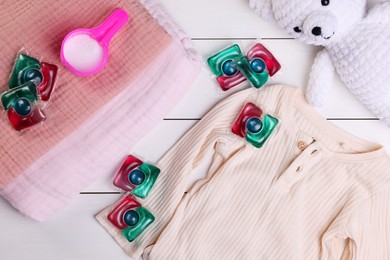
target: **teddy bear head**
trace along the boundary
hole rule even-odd
[[[250,5],[256,12],[259,16],[266,20],[275,21],[278,25],[284,29],[292,36],[305,43],[309,44],[326,46],[336,39],[340,39],[359,22],[363,19],[366,7],[366,0],[301,0],[250,0]]]

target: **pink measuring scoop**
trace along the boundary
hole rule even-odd
[[[82,28],[74,30],[67,34],[62,43],[61,50],[61,61],[73,74],[80,76],[86,76],[98,73],[100,71],[104,68],[108,60],[109,54],[109,44],[113,36],[128,22],[129,18],[125,10],[121,9],[116,9],[102,24],[94,28]]]

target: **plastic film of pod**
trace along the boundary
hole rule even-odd
[[[119,202],[113,210],[108,214],[107,218],[115,227],[119,229],[125,238],[130,242],[134,241],[156,218],[146,209],[132,196],[126,196],[123,200]]]
[[[207,62],[211,70],[216,77],[219,84],[222,90],[225,91],[229,90],[248,80],[254,88],[260,88],[267,82],[269,78],[276,74],[281,68],[279,63],[270,51],[269,51],[261,44],[259,43],[252,47],[246,56],[241,51],[240,47],[236,44],[221,51],[208,58]]]
[[[8,90],[1,94],[1,102],[3,107],[7,112],[9,121],[15,130],[20,131],[47,120],[42,110],[42,104],[49,101],[56,83],[58,68],[56,65],[38,61],[37,59],[24,54],[19,54],[16,60],[12,70],[8,84]]]
[[[249,143],[255,147],[259,148],[263,147],[266,142],[274,131],[279,122],[278,119],[268,114],[264,115],[262,111],[259,107],[252,103],[247,103],[243,108],[240,113],[237,117],[233,124],[232,128],[232,132],[237,135],[245,139]]]

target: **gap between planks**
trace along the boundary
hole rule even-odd
[[[327,118],[328,121],[379,121],[379,119],[377,118]],[[199,121],[202,119],[200,118],[165,118],[164,121]]]
[[[195,38],[191,38],[191,40],[196,41],[229,41],[234,40],[241,41],[239,40],[245,41],[245,40],[249,41],[262,40],[296,40],[293,38],[270,38],[264,37],[266,38],[250,37],[193,37]],[[377,121],[380,119],[376,118],[327,118],[328,121]],[[110,192],[101,192],[95,191],[93,192],[81,192],[78,194],[83,195],[122,195],[126,193],[124,192],[114,192],[116,191]],[[164,118],[164,121],[199,121],[202,119],[200,118]]]
[[[126,193],[124,192],[116,191],[112,191],[106,192],[108,191],[102,192],[96,191],[92,191],[90,192],[81,192],[78,194],[83,195],[123,195]],[[377,118],[327,118],[328,121],[379,121],[379,119]],[[163,120],[168,121],[198,121],[202,119],[200,118],[166,118]]]
[[[225,41],[238,40],[236,41],[245,40],[251,41],[260,40],[296,40],[293,38],[286,37],[272,38],[266,37],[262,38],[256,37],[195,37],[190,39],[193,41]]]
[[[109,192],[103,192],[93,191],[91,192],[81,192],[78,194],[83,195],[121,195],[127,193],[125,192],[118,192],[120,191],[116,192],[115,191]]]
[[[249,37],[194,37],[190,40],[197,41],[220,41],[241,40],[246,40],[250,41],[259,40],[295,40],[294,38],[288,37],[280,38],[282,37],[267,37],[263,38]],[[379,121],[379,119],[377,118],[327,118],[327,120],[332,121]],[[168,121],[198,121],[202,119],[200,118],[166,118],[163,120]]]

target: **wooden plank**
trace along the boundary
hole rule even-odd
[[[262,21],[249,7],[249,1],[225,0],[203,0],[191,1],[163,0],[162,3],[166,8],[175,18],[178,24],[193,38],[213,38],[217,37],[229,38],[262,37],[283,38],[289,36],[276,26]]]
[[[140,157],[152,163],[156,163],[194,124],[198,122],[197,120],[169,120],[162,123],[137,144],[129,153]],[[386,147],[388,154],[390,151],[390,139],[389,130],[385,125],[378,121],[371,121],[363,120],[359,121],[353,120],[329,120],[333,123],[344,129],[352,134],[367,140],[384,145]],[[115,174],[116,169],[113,169],[113,171],[108,173],[84,190],[84,192],[119,192],[120,190],[113,186],[112,182]],[[121,162],[121,158],[118,158],[118,167]]]
[[[61,213],[44,223],[40,223],[26,218],[22,216],[2,200],[0,200],[0,228],[1,232],[0,239],[0,258],[3,260],[41,259],[55,260],[113,259],[117,260],[129,258],[117,244],[95,219],[94,215],[104,208],[119,199],[119,195],[79,195],[74,202]]]
[[[249,0],[195,0],[197,1],[189,0],[182,1],[172,0],[161,0],[162,3],[171,15],[175,18],[177,22],[191,37],[204,39],[205,38],[290,38],[285,32],[275,25],[264,21],[255,14],[253,10],[249,8]],[[369,7],[381,0],[369,0]]]
[[[119,199],[120,195],[116,194],[81,195],[60,214],[44,223],[38,223],[23,217],[0,199],[0,228],[2,232],[0,238],[0,250],[5,259],[119,259],[128,259],[116,243],[95,220],[93,216],[102,209]],[[133,151],[142,156],[155,160],[176,141],[176,138],[183,134],[195,121],[166,121],[135,147]],[[388,129],[378,122],[344,121],[335,121],[336,124],[360,136],[384,143],[390,149],[390,140],[382,138],[387,136]],[[107,186],[108,180],[104,180],[101,187],[98,183],[89,188],[101,191],[106,188],[111,191],[114,189]],[[159,149],[154,149],[157,142]]]
[[[265,40],[261,42],[275,55],[282,65],[281,71],[271,78],[268,84],[286,84],[298,87],[305,90],[313,61],[319,48],[310,47],[293,40]],[[248,84],[244,84],[235,90],[224,93],[221,91],[205,62],[203,71],[195,83],[191,88],[187,96],[167,118],[199,118],[203,115],[215,104],[229,95],[248,86]],[[375,118],[375,116],[356,99],[336,76],[327,105],[319,110],[326,118]],[[194,41],[197,48],[205,60],[215,52],[220,50],[235,43],[239,43],[243,48],[247,50],[253,45],[254,41],[210,40]]]

